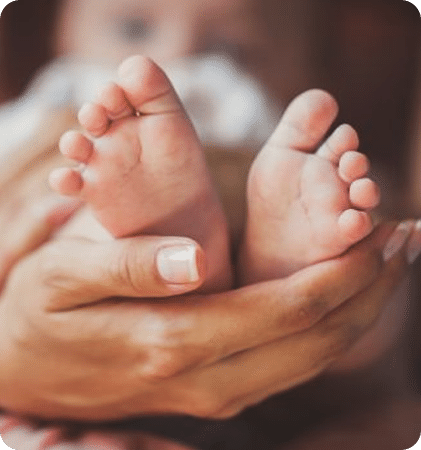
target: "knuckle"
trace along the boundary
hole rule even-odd
[[[61,251],[65,251],[60,244],[46,244],[41,250],[37,252],[36,259],[36,264],[38,268],[37,274],[41,283],[49,286],[59,284],[59,282],[64,276],[59,264],[57,264],[57,257]],[[28,277],[33,269],[33,263],[32,258],[28,258],[20,267],[24,272],[28,272]]]
[[[162,346],[153,348],[148,351],[147,359],[142,368],[142,376],[149,381],[156,382],[168,379],[174,378],[195,368],[202,365],[206,358],[206,351],[204,355],[199,348],[193,348],[188,345],[183,345],[173,342],[165,348]]]
[[[314,325],[328,312],[329,308],[327,302],[321,298],[315,298],[314,295],[310,298],[306,298],[299,302],[296,307],[294,311],[290,317],[290,326],[294,329],[298,330],[302,330],[310,328]]]
[[[60,307],[60,305],[65,298],[72,297],[76,292],[74,280],[60,262],[63,258],[63,255],[71,255],[71,241],[57,241],[46,244],[35,253],[24,259],[17,267],[18,271],[17,279],[25,279],[28,285],[33,287],[33,296],[27,295],[22,296],[22,302],[26,302],[26,307],[33,312],[37,310],[52,311]]]
[[[197,334],[197,322],[194,314],[185,313],[177,307],[175,311],[172,305],[159,304],[156,308],[145,310],[141,316],[141,320],[137,322],[131,333],[136,346],[142,348],[142,363],[141,370],[142,376],[152,381],[172,378],[202,365],[216,358],[215,344],[201,341]]]
[[[118,250],[116,255],[111,261],[108,267],[108,271],[107,276],[108,276],[119,285],[124,285],[136,292],[141,292],[147,275],[145,266],[138,253],[135,247],[128,242],[127,242]]]
[[[53,244],[46,244],[37,254],[37,265],[39,269],[40,280],[43,285],[63,288],[66,284],[66,280],[68,280],[60,265],[58,262],[62,257],[62,255],[68,254],[68,246],[60,242],[56,242]]]
[[[47,251],[43,251],[38,260],[39,268],[40,268],[41,282],[45,285],[50,286],[54,286],[59,285],[62,278],[62,273],[58,265],[54,263],[54,255]]]
[[[171,350],[158,349],[158,350],[149,351],[148,360],[142,364],[142,378],[150,382],[158,382],[172,378],[181,373],[185,368],[184,361],[178,358],[179,354]]]

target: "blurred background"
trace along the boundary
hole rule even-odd
[[[324,0],[262,0],[255,2],[254,6],[260,29],[265,31],[265,38],[255,52],[243,54],[240,48],[231,49],[231,57],[261,82],[270,96],[283,106],[304,90],[316,87],[326,89],[337,98],[341,109],[337,123],[344,122],[352,124],[360,134],[361,150],[369,156],[373,164],[373,176],[381,186],[384,198],[382,213],[390,217],[421,216],[421,20],[415,6],[403,0],[343,0],[335,2]],[[6,102],[21,95],[37,71],[48,62],[68,51],[64,46],[58,53],[54,40],[57,36],[57,17],[61,11],[59,2],[50,0],[18,0],[5,8],[0,20],[0,102]],[[312,425],[340,412],[334,397],[339,396],[343,385],[347,384],[355,389],[349,400],[357,405],[361,400],[361,395],[375,395],[369,380],[370,389],[365,390],[353,385],[353,379],[346,379],[337,387],[329,382],[332,400],[323,414],[318,414],[317,405],[327,401],[309,391],[315,386],[311,384],[282,396],[284,414],[280,414],[276,398],[268,401],[263,409],[245,412],[245,420],[252,416],[263,428],[278,427],[281,422],[286,430],[285,441],[301,427]],[[415,269],[411,288],[414,301],[408,314],[411,331],[407,339],[410,343],[410,357],[411,389],[419,395],[421,386],[421,332],[419,324],[420,312],[420,264]],[[319,392],[327,387],[322,382]],[[109,62],[117,65],[117,59]],[[355,394],[360,388],[360,395]]]
[[[261,52],[253,57],[253,71],[257,77],[266,80],[269,90],[286,105],[295,95],[313,86],[326,89],[336,96],[341,106],[340,120],[352,123],[361,135],[361,149],[371,157],[390,204],[389,213],[399,216],[403,214],[402,205],[409,207],[407,199],[402,199],[401,191],[414,175],[408,173],[408,160],[414,141],[415,126],[420,87],[419,75],[420,35],[420,21],[416,8],[408,2],[397,0],[375,1],[343,0],[339,2],[323,0],[263,0],[256,6],[273,45],[277,51]],[[55,25],[60,8],[59,2],[50,0],[20,0],[7,6],[0,19],[0,102],[20,94],[38,69],[55,56],[52,38],[56,32]],[[416,202],[421,205],[421,193]]]

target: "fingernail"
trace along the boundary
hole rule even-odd
[[[410,234],[412,227],[411,222],[403,222],[398,225],[386,244],[383,250],[383,258],[386,263],[388,261],[399,252],[405,244]]]
[[[197,247],[191,243],[186,245],[177,245],[161,248],[157,255],[157,268],[160,275],[166,282],[176,284],[185,284],[199,281],[200,278],[197,261]]]
[[[413,233],[409,241],[408,245],[407,256],[407,260],[409,264],[413,264],[421,253],[421,219],[415,225]]]

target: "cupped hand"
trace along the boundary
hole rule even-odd
[[[167,283],[157,267],[157,255],[162,248],[197,245],[191,241],[178,238],[139,237],[100,243],[80,239],[58,238],[44,245],[20,261],[10,273],[0,304],[0,343],[1,347],[0,404],[10,410],[43,417],[101,420],[146,414],[179,413],[211,418],[228,417],[276,392],[281,392],[314,377],[339,357],[374,323],[387,299],[402,277],[407,264],[402,250],[384,264],[381,252],[394,227],[382,226],[374,234],[340,258],[315,265],[284,279],[259,284],[224,293],[205,296],[193,294],[173,296],[196,288],[204,277],[200,269],[198,281],[185,284]]]

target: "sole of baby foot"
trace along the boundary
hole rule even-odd
[[[336,101],[325,91],[313,90],[301,95],[289,106],[274,133],[255,160],[250,171],[247,190],[248,212],[245,236],[240,257],[243,283],[247,283],[286,276],[311,264],[338,256],[371,232],[373,227],[370,211],[377,206],[380,200],[379,188],[367,175],[369,168],[369,160],[357,151],[359,143],[356,131],[349,125],[341,125],[326,139],[327,134],[338,113]]]
[[[64,135],[60,142],[60,152],[79,165],[72,168],[59,168],[50,175],[50,185],[59,193],[80,198],[91,207],[100,223],[116,237],[133,236],[141,233],[176,236],[185,236],[195,239],[202,245],[207,258],[208,274],[205,290],[212,286],[220,291],[231,285],[231,269],[227,225],[226,220],[207,169],[202,148],[194,129],[165,73],[147,57],[135,56],[123,62],[119,69],[118,83],[106,85],[100,93],[98,102],[86,105],[79,111],[79,121],[84,129],[84,133],[72,131]]]

